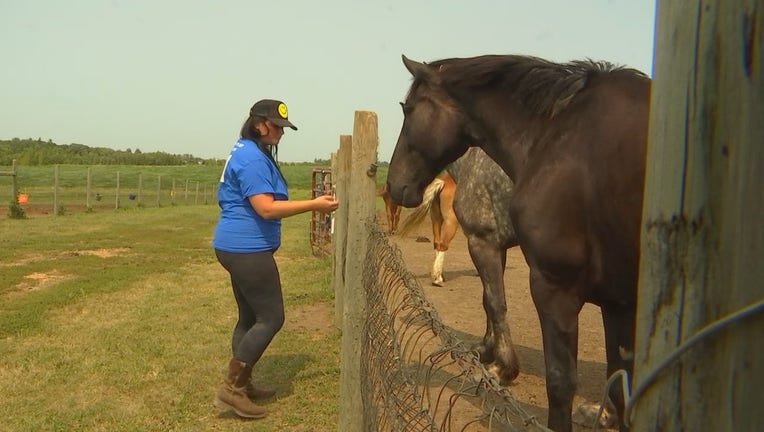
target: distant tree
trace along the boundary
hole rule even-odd
[[[11,140],[0,140],[0,165],[10,165],[15,158],[20,165],[67,164],[84,164],[88,165],[99,164],[154,165],[182,165],[207,163],[216,164],[222,164],[221,160],[215,159],[206,160],[189,154],[177,155],[161,152],[142,152],[138,149],[117,150],[100,147],[91,147],[81,144],[74,143],[66,145],[58,145],[50,140],[45,142],[40,138],[36,139],[23,139],[15,138]]]

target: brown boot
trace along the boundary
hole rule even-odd
[[[222,409],[231,409],[239,416],[245,418],[261,418],[265,417],[267,413],[266,409],[253,403],[247,396],[246,388],[251,376],[252,368],[245,363],[232,358],[229,363],[228,374],[223,385],[219,389],[216,396],[215,405]]]
[[[245,390],[248,397],[252,400],[256,400],[267,399],[272,397],[276,395],[276,390],[257,387],[250,381],[246,386]]]

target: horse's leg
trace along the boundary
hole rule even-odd
[[[443,283],[443,264],[446,252],[449,248],[458,228],[459,224],[453,209],[455,185],[449,187],[445,186],[439,194],[437,201],[434,201],[430,211],[433,216],[433,233],[437,229],[435,246],[436,252],[436,259],[433,268],[432,276],[433,284],[441,287]]]
[[[387,215],[389,232],[391,235],[396,233],[397,225],[395,221],[395,218],[392,207],[392,203],[387,209]]]
[[[504,282],[503,278],[506,261],[507,250],[481,237],[468,235],[468,247],[472,260],[476,267],[480,276],[483,287],[483,305],[486,315],[486,333],[478,350],[482,362],[488,364],[488,369],[498,377],[502,385],[509,385],[519,374],[519,362],[511,339],[509,326],[507,322],[507,307]]]
[[[392,225],[393,229],[392,233],[394,234],[397,230],[398,225],[400,220],[400,216],[402,208],[398,205],[394,203],[391,203],[392,211]]]
[[[546,385],[549,408],[548,417],[548,428],[558,432],[570,432],[572,428],[572,403],[576,388],[578,335],[578,315],[583,304],[576,294],[577,287],[560,285],[548,280],[539,269],[532,266],[530,270],[531,292],[540,320],[546,369]]]
[[[395,228],[393,218],[393,208],[394,204],[392,202],[390,197],[385,192],[382,196],[385,207],[385,212],[387,220],[388,230],[390,234],[395,234]]]
[[[607,361],[607,376],[609,377],[615,372],[621,369],[626,370],[630,380],[632,376],[634,363],[633,358],[635,322],[635,308],[621,305],[606,304],[601,307],[605,334]],[[625,402],[623,398],[622,382],[618,381],[610,388],[609,395],[616,409],[620,431],[623,432],[628,430],[624,423],[623,411]]]
[[[433,247],[435,251],[435,257],[431,273],[431,283],[436,286],[443,286],[443,279],[442,274],[446,248],[444,249],[442,244],[443,234],[443,226],[444,222],[439,203],[441,198],[435,198],[430,209],[430,215],[432,224],[433,240]]]

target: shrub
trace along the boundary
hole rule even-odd
[[[12,219],[26,219],[26,214],[24,209],[16,200],[12,200],[10,203],[8,216]]]

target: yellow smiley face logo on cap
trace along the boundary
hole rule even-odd
[[[284,103],[280,103],[278,106],[278,112],[281,117],[285,119],[289,118],[288,117],[288,111],[287,107]]]

